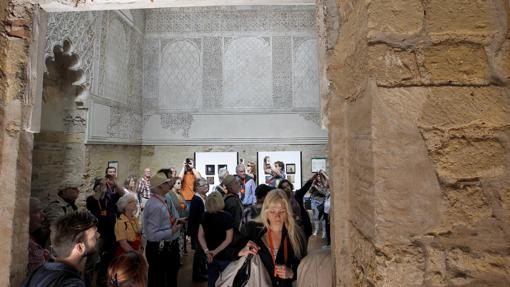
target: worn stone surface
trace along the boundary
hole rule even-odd
[[[423,18],[424,12],[423,1],[417,0],[391,0],[389,1],[379,0],[368,1],[368,12],[369,18],[368,23],[369,33],[372,34],[381,33],[390,35],[411,36],[420,32],[423,27]]]
[[[500,26],[498,19],[498,5],[500,1],[483,0],[479,1],[470,1],[456,0],[450,1],[432,0],[426,2],[427,29],[432,37],[436,38],[449,39],[456,38],[463,39],[468,38],[480,41],[484,41],[488,40],[495,35]]]

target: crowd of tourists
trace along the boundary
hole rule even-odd
[[[311,276],[299,276],[300,269],[310,270],[310,265],[326,261],[314,257],[327,258],[329,253],[319,253],[307,256],[308,240],[322,230],[325,246],[330,245],[329,222],[330,197],[328,177],[324,171],[316,172],[299,190],[294,190],[292,182],[286,179],[282,169],[283,163],[276,161],[275,166],[267,165],[267,172],[273,176],[264,183],[257,185],[253,163],[238,165],[233,175],[225,168],[219,171],[220,185],[210,188],[208,182],[196,169],[192,159],[185,159],[180,173],[174,168],[164,168],[154,174],[148,167],[140,178],[130,176],[120,186],[115,167],[108,167],[103,176],[94,179],[91,195],[85,199],[85,208],[78,208],[79,190],[77,186],[63,186],[55,199],[44,205],[38,198],[30,198],[30,233],[28,275],[22,286],[178,286],[178,272],[182,265],[182,257],[188,254],[188,242],[193,251],[192,276],[193,281],[207,281],[208,286],[232,286],[224,282],[232,281],[239,270],[235,269],[237,262],[254,264],[264,276],[251,276],[259,281],[245,286],[292,286],[294,281],[298,280],[298,286],[310,286],[305,283]],[[327,276],[317,276],[317,280],[331,283],[331,273]],[[329,268],[322,268],[320,272],[330,272]],[[306,194],[311,195],[310,200],[305,199]],[[311,219],[307,207],[312,209]]]

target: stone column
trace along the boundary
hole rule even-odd
[[[329,53],[328,76],[332,83],[328,108],[332,167],[334,243],[336,286],[506,286],[510,280],[510,128],[510,9],[508,0],[479,1],[399,0],[386,1],[380,0],[350,1],[337,0],[342,27],[335,47]]]
[[[0,195],[0,242],[2,242],[2,250],[0,254],[0,286],[19,286],[25,277],[28,254],[28,207],[29,203],[33,138],[32,134],[26,131],[31,110],[32,101],[28,91],[29,63],[29,39],[31,35],[32,19],[32,5],[2,1],[0,5],[0,22],[3,23],[0,28],[0,181],[1,190]]]

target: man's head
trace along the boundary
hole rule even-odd
[[[240,184],[233,175],[228,175],[223,179],[222,184],[227,188],[227,192],[230,193],[237,194],[240,192],[241,186]]]
[[[201,177],[195,180],[194,190],[202,195],[204,195],[208,192],[209,188],[209,185],[206,179],[205,179]]]
[[[170,190],[173,186],[175,182],[174,178],[167,178],[166,174],[160,172],[151,178],[151,192],[156,193],[160,195],[164,195],[170,191]]]
[[[32,197],[30,199],[30,212],[29,231],[31,233],[41,227],[42,222],[44,219],[44,214],[42,208],[42,204],[41,202],[38,198]]]
[[[117,177],[117,169],[114,167],[110,167],[112,166],[108,167],[107,167],[105,171],[105,175],[110,175],[114,177],[115,180]]]
[[[66,201],[69,202],[75,202],[79,195],[79,189],[75,186],[65,186],[58,191],[58,195]]]
[[[144,176],[146,179],[150,179],[152,175],[151,170],[150,168],[145,168],[144,171]]]
[[[236,173],[240,178],[244,179],[246,177],[245,168],[244,164],[240,164],[238,165],[237,165],[236,169]]]
[[[284,190],[288,197],[290,198],[293,190],[293,186],[291,182],[289,180],[285,179],[282,179],[278,185],[278,188]]]
[[[281,161],[277,161],[274,163],[275,167],[276,168],[277,168],[281,171],[283,171],[284,167],[284,163]]]
[[[255,190],[255,192],[256,198],[258,203],[263,203],[266,196],[270,191],[274,189],[274,188],[268,185],[264,184],[259,184]]]
[[[51,238],[52,246],[56,253],[58,259],[64,259],[79,260],[88,255],[96,252],[96,243],[99,236],[96,226],[97,222],[97,218],[88,211],[78,211],[69,213],[59,218],[51,227]]]

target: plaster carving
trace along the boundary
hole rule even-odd
[[[292,66],[292,55],[291,36],[275,36],[272,40],[272,59],[273,81],[273,96],[274,106],[282,108],[290,108],[293,106],[292,91],[292,77],[293,73]]]
[[[271,48],[268,40],[260,37],[244,37],[235,39],[225,48],[224,67],[224,93],[223,106],[230,108],[273,107],[272,90],[272,72]]]
[[[182,136],[189,139],[189,132],[194,119],[192,114],[188,113],[162,113],[161,116],[161,126],[166,129],[170,129],[175,134],[178,130],[182,130]]]
[[[203,71],[202,94],[202,102],[203,108],[216,108],[221,107],[223,96],[223,71],[222,48],[222,37],[203,37]]]
[[[294,107],[301,108],[318,108],[320,104],[319,97],[318,61],[317,44],[316,39],[298,37],[294,37],[294,68],[292,69],[294,72]]]
[[[315,113],[315,112],[313,113],[299,113],[299,117],[300,116],[306,120],[309,121],[313,122],[315,124],[320,127],[321,125],[321,114],[319,113]]]
[[[163,47],[160,71],[159,85],[160,104],[162,108],[167,109],[189,110],[196,109],[200,104],[202,87],[201,82],[202,74],[200,54],[201,55],[200,47],[194,41],[182,40],[170,42]]]
[[[136,108],[130,107],[115,106],[110,108],[110,122],[107,128],[108,135],[113,138],[122,139],[126,139],[130,142],[137,142],[141,141],[143,117]]]
[[[85,131],[86,125],[86,119],[82,113],[77,112],[71,113],[72,112],[67,112],[63,118],[65,132],[72,133],[81,133]]]
[[[90,84],[93,78],[92,71],[95,37],[95,25],[97,25],[97,12],[83,12],[81,13],[50,13],[48,16],[48,21],[47,40],[45,50],[45,58],[53,59],[56,47],[60,53],[75,57],[76,61],[70,69],[82,75],[72,83],[77,87],[77,92],[75,102],[78,108],[88,108],[88,97]],[[62,47],[60,43],[64,43]]]
[[[208,7],[186,8],[172,8],[148,10],[146,14],[146,32],[151,33],[188,33],[193,32],[204,33],[208,33],[216,31],[228,32],[249,31],[263,31],[286,32],[290,31],[307,32],[314,32],[315,24],[315,10],[313,6],[257,6],[250,9],[240,9],[237,7]]]

